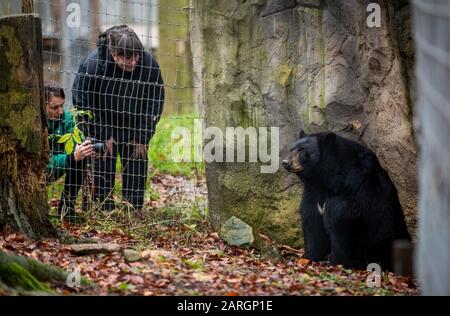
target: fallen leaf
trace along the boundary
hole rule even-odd
[[[193,278],[197,281],[201,282],[205,282],[212,281],[214,278],[214,276],[212,275],[200,272],[194,272],[192,275]]]
[[[144,284],[144,278],[142,276],[134,275],[126,275],[120,279],[123,281],[126,281],[135,285]]]
[[[154,283],[155,288],[156,287],[159,288],[166,287],[170,282],[170,280],[166,279],[160,279],[158,280]]]
[[[301,258],[296,260],[296,264],[300,266],[304,266],[308,265],[311,261],[308,259],[305,258]]]
[[[338,294],[342,294],[340,293],[345,292],[345,289],[340,287],[336,287],[335,290],[335,292]]]

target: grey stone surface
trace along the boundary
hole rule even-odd
[[[137,251],[130,249],[125,249],[123,252],[124,257],[127,262],[136,262],[141,260],[142,259],[141,254]]]
[[[407,87],[413,85],[410,69],[413,64],[413,47],[410,43],[409,6],[403,2],[396,3],[381,0],[381,28],[367,28],[366,21],[368,1],[346,0],[325,1],[318,9],[300,3],[312,4],[316,1],[298,1],[294,8],[291,1],[286,1],[284,7],[277,1],[252,1],[242,2],[194,0],[191,23],[192,45],[196,73],[197,101],[203,105],[206,127],[215,126],[223,129],[227,126],[276,126],[280,128],[280,162],[286,156],[301,127],[308,132],[331,131],[358,141],[374,150],[397,187],[410,231],[414,234],[416,205],[416,145],[414,140],[410,91]],[[275,174],[260,174],[258,163],[215,163],[207,163],[207,180],[209,195],[210,219],[216,229],[232,215],[238,216],[251,225],[256,233],[262,232],[278,242],[296,246],[302,245],[298,211],[301,190],[297,177],[287,174],[281,167]]]
[[[247,224],[240,219],[234,216],[233,216],[225,222],[222,226],[220,235],[222,239],[230,245],[241,246],[245,245],[248,246],[253,244],[254,240],[253,232],[252,227]]]

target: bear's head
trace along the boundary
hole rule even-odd
[[[282,163],[283,167],[288,171],[297,174],[302,181],[313,182],[318,183],[324,186],[329,186],[345,188],[349,186],[349,184],[362,183],[368,176],[374,172],[382,170],[374,153],[360,144],[332,133],[326,132],[307,135],[301,130],[299,138],[295,141],[291,147],[289,156]]]
[[[318,166],[323,154],[323,148],[327,148],[326,144],[332,142],[336,135],[332,133],[320,133],[306,136],[302,129],[300,133],[299,138],[291,145],[289,157],[281,162],[283,166],[287,171],[300,175],[298,176],[306,175],[314,170]]]

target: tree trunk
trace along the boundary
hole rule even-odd
[[[48,205],[47,204],[45,170],[49,155],[47,124],[43,99],[43,94],[41,44],[42,40],[40,19],[33,15],[17,15],[0,18],[0,230],[17,230],[32,238],[38,238],[56,235],[56,231],[47,218]]]
[[[180,9],[189,6],[189,0],[175,0],[171,2],[171,7],[177,8],[177,10],[169,10],[163,7],[158,6],[159,42],[159,47],[156,52],[156,57],[161,67],[163,77],[165,84],[165,114],[169,114],[183,115],[197,110],[197,108],[191,104],[192,96],[192,61],[189,43],[190,41],[188,29],[189,19],[189,11]],[[177,28],[172,26],[177,24]]]
[[[410,71],[414,55],[409,26],[410,9],[408,1],[378,1],[381,8],[381,27],[369,28],[366,22],[368,1],[346,0],[296,0],[221,1],[193,0],[191,35],[196,74],[194,85],[199,90],[195,95],[205,107],[205,127],[217,126],[225,133],[225,127],[279,127],[279,163],[286,157],[301,128],[308,132],[331,131],[360,142],[373,150],[397,187],[410,232],[414,235],[416,216],[416,147],[412,125],[411,96],[409,88],[413,80]],[[281,169],[272,174],[261,174],[259,163],[227,163],[215,162],[207,164],[207,180],[209,195],[209,213],[212,224],[216,229],[233,215],[247,222],[256,231],[289,245],[302,246],[298,211],[301,192],[297,177]]]
[[[51,267],[34,260],[12,254],[7,254],[0,251],[0,288],[9,291],[36,291],[51,294],[51,289],[45,284],[43,282],[57,283],[57,285],[63,285],[66,280],[68,273],[56,268]]]
[[[22,0],[22,13],[33,13],[34,11],[33,0]]]
[[[450,3],[446,1],[424,1],[414,1],[415,25],[415,37],[417,48],[417,65],[416,69],[419,100],[417,106],[417,120],[419,128],[419,141],[421,153],[419,163],[419,200],[420,216],[416,271],[419,278],[422,294],[429,295],[450,295],[450,167],[450,92],[449,88],[450,74],[450,47],[448,43],[448,38],[450,31]]]

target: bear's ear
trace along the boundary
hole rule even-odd
[[[298,138],[302,138],[306,136],[306,135],[303,129],[301,129],[299,133],[299,134]]]
[[[329,133],[327,133],[325,139],[326,143],[334,143],[334,142],[336,138],[336,134],[335,134],[331,132]]]

